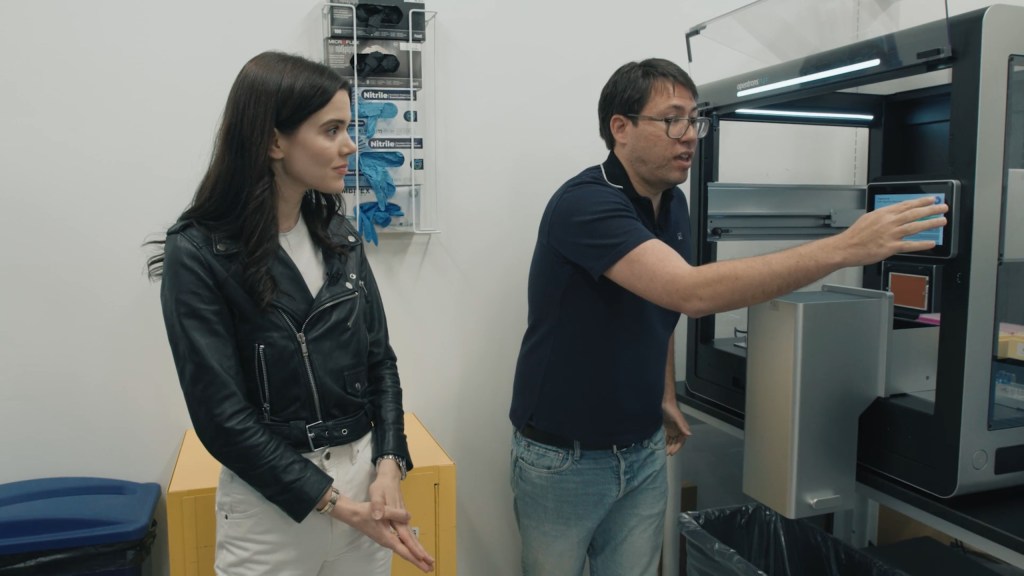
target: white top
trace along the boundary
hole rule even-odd
[[[311,295],[315,296],[324,284],[326,271],[322,253],[319,248],[313,242],[308,229],[300,213],[297,224],[287,232],[279,233],[279,243],[297,267],[304,279],[310,291]]]

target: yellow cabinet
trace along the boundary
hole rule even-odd
[[[435,573],[439,576],[456,576],[456,472],[454,463],[414,414],[406,413],[405,426],[411,456],[415,465],[401,486],[405,505],[412,515],[412,524],[422,545],[435,559]],[[392,576],[409,576],[423,573],[406,561],[396,556],[393,561]]]
[[[216,524],[214,509],[215,493],[221,465],[209,455],[192,430],[188,429],[185,434],[168,489],[166,498],[170,570],[171,576],[215,576],[213,565]]]
[[[215,493],[221,465],[208,454],[191,429],[186,431],[167,492],[167,525],[171,576],[216,576],[213,567],[216,523],[214,509]],[[415,467],[402,484],[403,499],[413,518],[413,528],[424,547],[436,560],[435,573],[439,576],[456,576],[455,465],[414,414],[406,413],[405,425],[410,451]],[[410,576],[422,572],[396,556],[393,561],[392,576]]]

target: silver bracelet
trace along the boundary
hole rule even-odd
[[[385,454],[378,457],[375,463],[375,468],[379,465],[381,461],[386,459],[395,461],[399,468],[401,473],[400,480],[405,481],[407,474],[407,467],[404,458],[394,454]]]
[[[340,494],[338,489],[333,486],[332,485],[331,489],[331,495],[328,502],[321,508],[316,509],[317,512],[324,515],[328,515],[335,508]]]

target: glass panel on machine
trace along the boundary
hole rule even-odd
[[[921,24],[946,19],[945,3],[939,0],[759,0],[692,27],[686,34],[691,75],[701,84],[742,74],[784,62],[799,60],[831,49],[882,36]],[[894,58],[923,58],[940,57],[948,53],[948,34],[932,54],[921,54],[918,46],[881,45],[881,49],[892,53]],[[816,75],[830,72],[826,70],[815,70]],[[867,66],[866,62],[849,64]]]
[[[994,341],[989,429],[999,429],[1024,426],[1024,295],[1024,209],[1024,56],[1012,56],[1009,63],[1005,149],[1005,176],[997,285],[996,330]]]
[[[793,220],[801,226],[808,214],[797,214],[776,204],[776,200],[804,189],[822,193],[836,193],[838,200],[845,200],[847,189],[857,191],[858,208],[863,209],[863,189],[866,179],[866,166],[857,160],[867,158],[867,129],[861,127],[803,125],[723,121],[720,126],[722,137],[720,147],[720,181],[733,184],[749,184],[750,200],[756,208],[746,211],[763,226],[750,233],[734,228],[717,240],[716,261],[722,261],[777,252],[839,230],[804,228],[795,232],[781,220]],[[714,315],[714,347],[745,358],[747,310],[743,308]],[[824,284],[861,286],[862,268],[856,267],[838,271],[802,289],[816,292]],[[796,195],[795,202],[805,209],[810,203]],[[826,208],[817,218],[820,222],[829,213]],[[822,204],[840,205],[839,201],[823,200]],[[773,229],[779,231],[777,236],[771,237]]]
[[[720,115],[717,136],[717,179],[705,184],[707,261],[722,261],[771,253],[841,231],[865,211],[905,197],[926,194],[955,203],[957,188],[955,181],[925,179],[914,174],[941,174],[948,170],[949,151],[934,144],[948,142],[950,70],[938,70],[889,80],[814,98],[797,98],[758,109],[790,112],[767,118],[752,116],[743,108]],[[951,223],[935,253],[910,255],[885,262],[869,279],[861,267],[840,270],[801,290],[818,290],[822,283],[898,291],[885,394],[902,402],[913,402],[917,411],[928,413],[933,409],[941,316],[942,259],[953,257],[956,244]],[[746,358],[747,309],[738,309],[698,320],[693,377],[742,389],[742,364],[733,367],[728,358]],[[890,153],[869,178],[872,142]],[[828,111],[830,116],[811,121],[791,111]],[[869,120],[853,122],[833,118],[841,113],[869,114]],[[882,193],[881,199],[869,200],[872,188]],[[873,182],[882,176],[899,182]]]

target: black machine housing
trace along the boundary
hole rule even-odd
[[[996,355],[1000,322],[1024,324],[1023,294],[1024,266],[1002,249],[1007,227],[1024,226],[1005,215],[1005,172],[1024,167],[1024,104],[1007,95],[1024,85],[1015,57],[1024,54],[1024,33],[1011,38],[1012,22],[1024,22],[1024,9],[1004,7],[984,9],[857,43],[699,87],[699,111],[712,119],[712,129],[700,143],[690,179],[692,225],[697,265],[718,261],[720,245],[733,230],[721,226],[709,212],[709,194],[718,184],[725,122],[748,122],[845,126],[866,129],[868,157],[859,161],[867,169],[863,209],[870,210],[876,194],[947,191],[952,220],[944,232],[944,245],[929,253],[900,255],[862,269],[862,287],[889,291],[895,284],[928,287],[921,298],[897,299],[893,331],[937,330],[933,391],[923,394],[894,393],[877,399],[860,417],[858,455],[860,466],[941,497],[1024,483],[1024,412],[1014,413],[1013,402],[995,402],[996,374],[1024,375],[1024,362]],[[678,399],[686,406],[743,429],[746,385],[746,353],[741,334],[716,337],[715,315],[687,320],[686,380],[677,383]],[[739,90],[873,58],[881,63],[867,69],[748,96],[738,96]],[[848,112],[871,117],[869,121],[738,114],[741,109],[775,109]],[[855,89],[925,75],[947,74],[947,82],[882,94]],[[842,231],[826,221],[821,228],[803,239]],[[1004,84],[989,81],[991,70],[1002,71]]]

